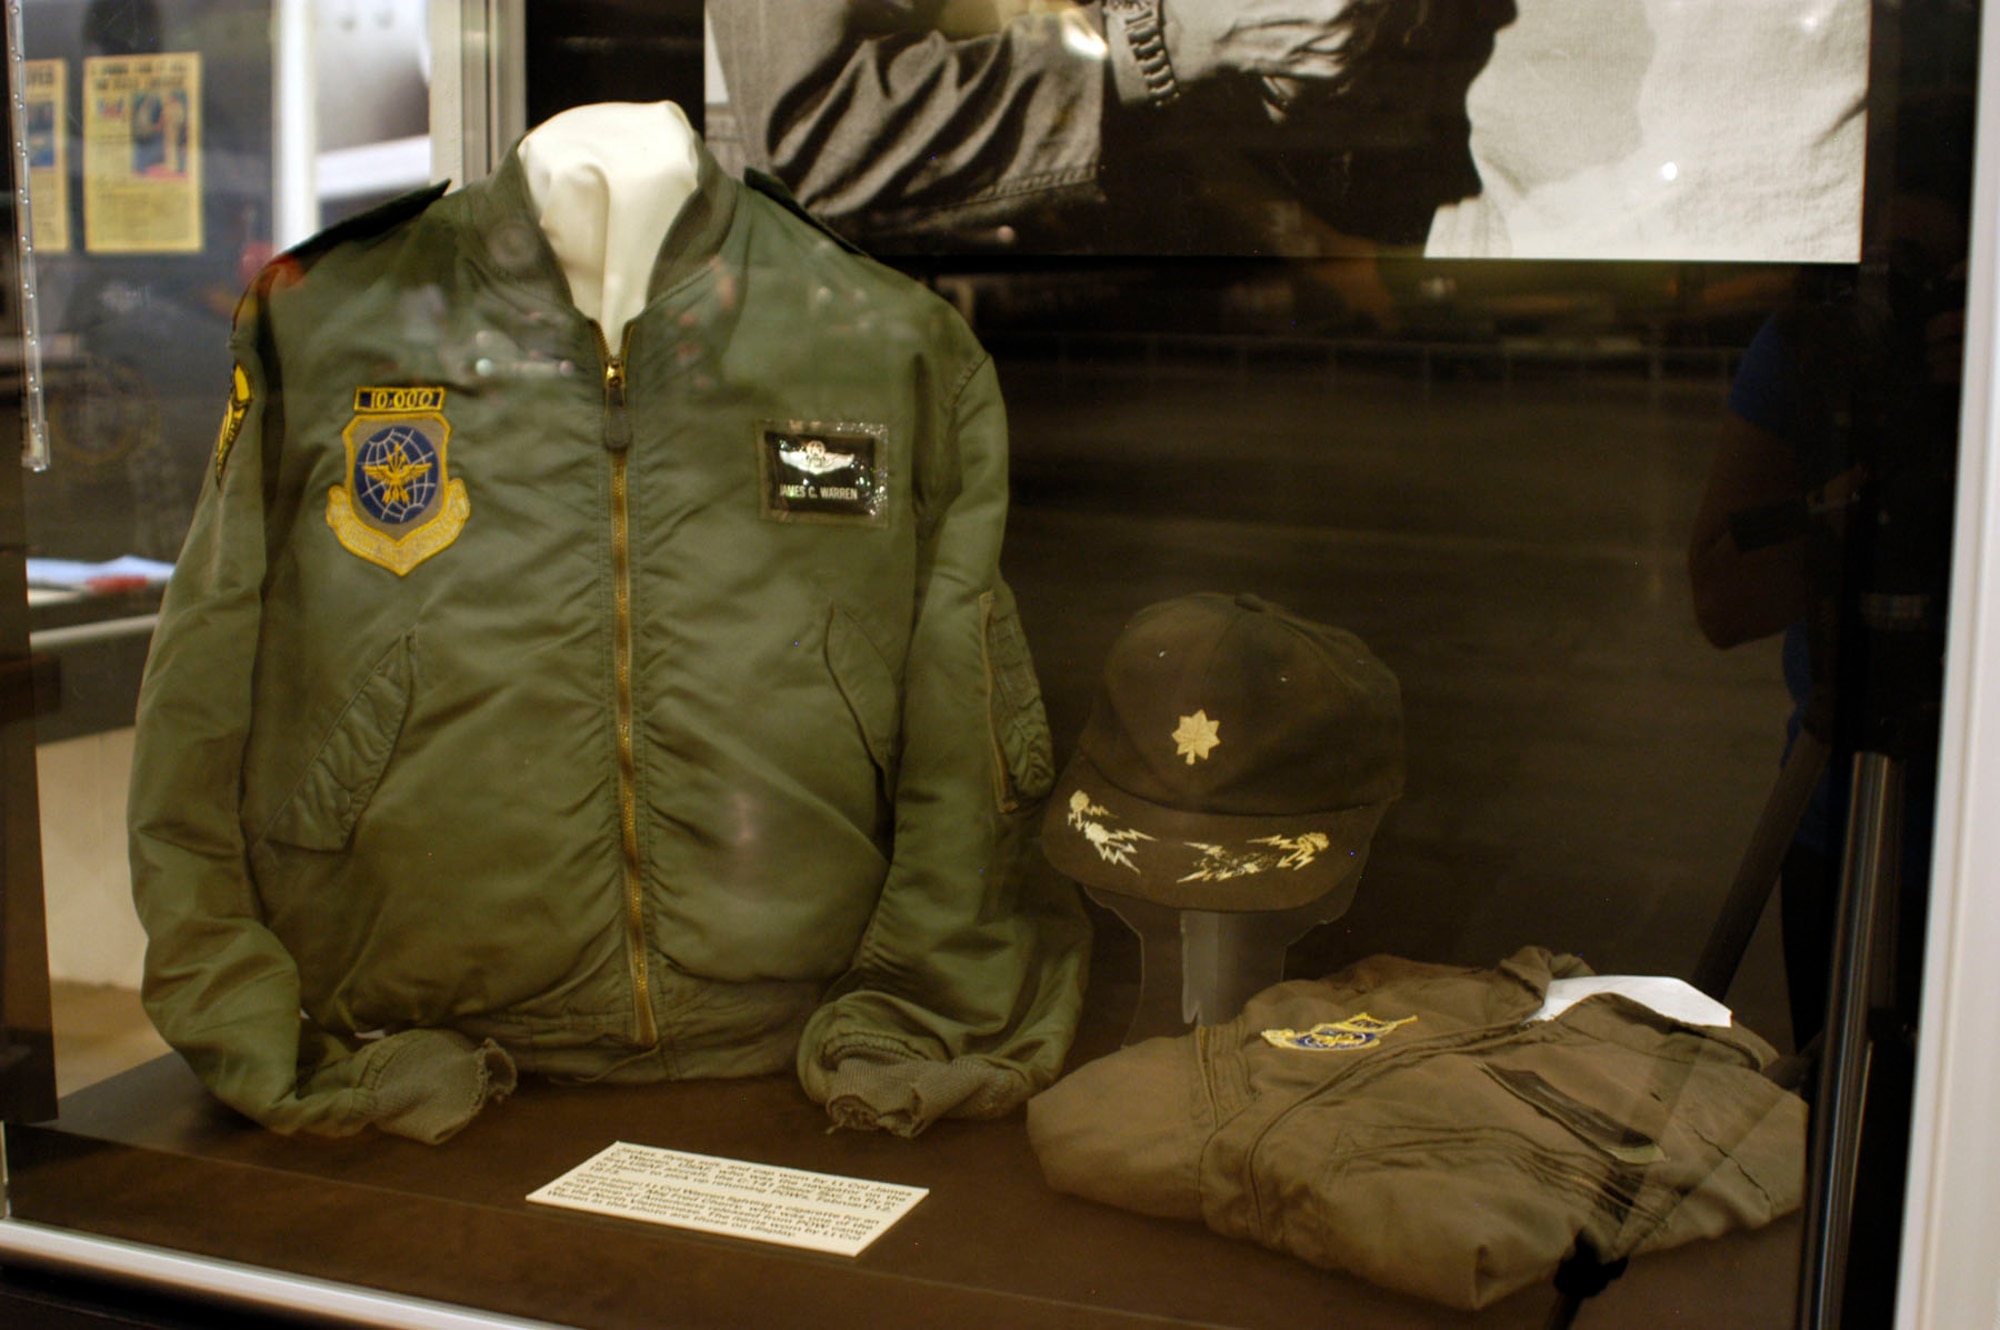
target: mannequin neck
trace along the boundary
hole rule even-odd
[[[531,131],[521,143],[520,156],[540,224],[565,275],[576,307],[601,327],[611,345],[617,345],[627,323],[645,307],[649,279],[665,237],[698,184],[698,155],[691,125],[677,104],[597,103],[562,112]]]

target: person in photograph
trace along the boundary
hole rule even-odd
[[[163,173],[167,159],[167,116],[161,96],[157,91],[147,90],[135,95],[131,103],[132,168],[135,175],[153,175]]]
[[[28,164],[31,169],[51,169],[56,165],[58,138],[57,108],[53,101],[30,101],[27,110],[27,130]]]
[[[1419,246],[1439,203],[1477,192],[1463,96],[1514,11],[1513,0],[1111,0],[1091,4],[996,0],[977,6],[949,0],[734,0],[708,7],[728,115],[746,165],[777,175],[809,209],[856,240],[893,249],[956,248],[1193,253],[1342,253],[1340,238]]]

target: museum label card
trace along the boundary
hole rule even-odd
[[[530,1201],[699,1231],[851,1256],[857,1255],[926,1196],[928,1189],[813,1172],[619,1142],[526,1197]]]

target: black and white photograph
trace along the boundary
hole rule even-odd
[[[777,176],[810,211],[876,252],[1330,256],[1389,251],[1443,258],[1623,259],[1716,262],[1855,262],[1860,252],[1870,30],[1866,0],[1074,0],[735,0],[707,5],[707,138],[725,164]]]

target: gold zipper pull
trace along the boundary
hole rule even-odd
[[[605,405],[605,447],[612,452],[625,452],[629,447],[632,439],[626,405],[626,391],[624,365],[621,360],[613,358],[606,361],[604,383]]]

